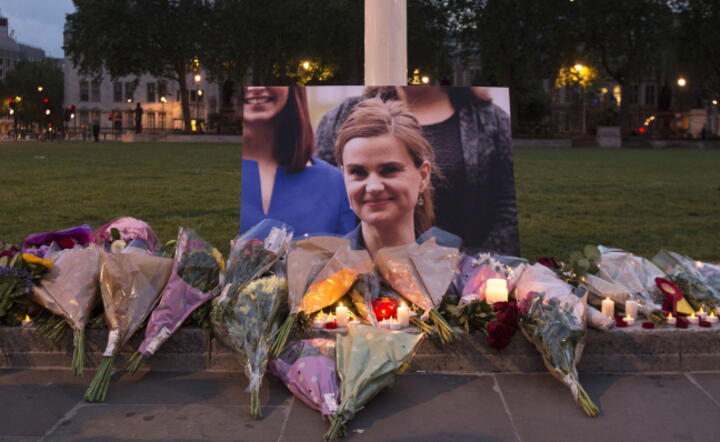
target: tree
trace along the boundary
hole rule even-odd
[[[46,123],[57,124],[62,121],[62,107],[64,91],[63,72],[53,60],[45,60],[38,62],[20,61],[14,69],[8,72],[4,80],[0,85],[0,96],[6,104],[11,97],[15,103],[15,110],[18,124],[27,127],[37,124],[44,127]],[[44,112],[46,108],[52,110],[49,116]]]
[[[188,74],[199,68],[199,62],[202,58],[204,45],[209,32],[210,1],[206,0],[107,0],[100,2],[93,0],[74,0],[76,11],[67,16],[66,29],[67,37],[65,49],[81,73],[98,76],[108,73],[112,78],[146,73],[176,81],[179,87],[184,125],[186,130],[190,130],[190,110],[187,79]]]
[[[432,80],[443,82],[449,81],[451,73],[450,58],[452,50],[452,39],[450,19],[451,15],[447,12],[450,7],[449,0],[409,0],[407,4],[407,28],[408,67],[411,73],[418,68],[422,75],[428,74]]]
[[[510,87],[513,129],[518,129],[519,115],[538,117],[536,109],[547,109],[547,99],[542,92],[542,79],[553,79],[561,65],[576,62],[571,59],[576,50],[577,42],[574,37],[571,17],[573,4],[565,0],[516,0],[512,1],[500,0],[452,0],[451,4],[454,11],[451,21],[466,57],[480,57],[481,71],[473,81],[473,85],[501,86]]]
[[[642,80],[653,73],[663,64],[663,49],[667,44],[673,33],[673,14],[666,0],[640,0],[629,2],[622,0],[607,0],[601,1],[583,0],[577,2],[577,21],[580,40],[585,43],[587,51],[604,72],[620,86],[623,99],[620,104],[620,125],[623,135],[628,135],[630,131],[630,109],[626,91],[631,84]]]

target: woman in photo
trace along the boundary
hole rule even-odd
[[[324,116],[317,130],[318,155],[331,162],[336,138],[341,126],[359,103],[369,98],[378,97],[384,101],[401,101],[421,124],[423,134],[431,144],[438,170],[444,179],[434,179],[436,226],[461,236],[466,247],[473,249],[486,249],[516,256],[520,254],[509,117],[502,109],[492,103],[484,91],[463,87],[410,86],[406,87],[368,87],[363,97],[350,98]]]
[[[297,236],[307,234],[335,234],[344,235],[356,226],[356,219],[349,207],[341,173],[334,167],[321,159],[313,157],[314,141],[308,110],[305,88],[292,87],[248,87],[244,90],[243,127],[244,132],[240,232],[244,232],[265,218],[277,219],[293,227]]]
[[[432,176],[433,172],[433,149],[422,136],[420,125],[413,115],[409,114],[401,102],[393,101],[384,102],[378,99],[370,99],[359,103],[340,129],[336,144],[336,159],[342,170],[351,207],[360,220],[360,225],[347,236],[354,248],[366,248],[372,257],[380,248],[409,244],[433,236],[443,245],[460,247],[460,239],[454,235],[435,229],[430,229],[434,221]],[[418,234],[427,230],[426,234]]]

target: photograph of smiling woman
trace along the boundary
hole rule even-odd
[[[264,219],[271,218],[287,223],[294,228],[296,235],[313,234],[345,234],[356,226],[356,219],[349,207],[341,173],[337,169],[324,161],[314,157],[314,140],[309,118],[306,89],[297,87],[246,87],[243,92],[243,129],[244,133],[241,194],[240,233],[244,232]]]

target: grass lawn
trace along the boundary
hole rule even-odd
[[[240,146],[228,144],[100,143],[5,143],[0,145],[0,240],[19,242],[29,233],[59,229],[85,223],[95,227],[117,216],[131,215],[149,222],[163,241],[174,238],[180,225],[192,227],[226,253],[231,239],[237,233],[240,180]],[[565,258],[570,251],[591,243],[622,247],[649,258],[663,246],[700,259],[720,261],[720,150],[515,149],[515,163],[523,256],[532,259],[545,254]]]

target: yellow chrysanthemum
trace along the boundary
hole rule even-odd
[[[50,260],[44,259],[32,254],[22,253],[22,257],[25,262],[29,264],[37,264],[47,268],[50,271],[53,267],[53,262]]]

